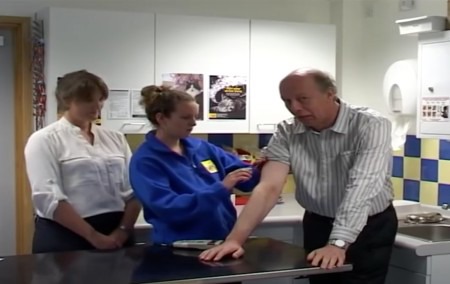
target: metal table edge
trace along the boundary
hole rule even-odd
[[[234,282],[239,282],[249,280],[256,280],[266,278],[275,278],[290,277],[294,278],[301,277],[306,277],[320,274],[337,273],[351,271],[353,267],[351,264],[345,264],[343,266],[328,270],[322,269],[318,267],[314,267],[295,269],[277,271],[265,272],[253,273],[238,275],[230,275],[214,277],[209,277],[193,279],[185,280],[177,280],[169,281],[155,282],[141,283],[144,284],[172,284],[176,283],[183,284],[214,284]]]

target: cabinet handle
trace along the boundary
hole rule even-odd
[[[123,130],[126,126],[141,126],[137,129],[138,131],[144,128],[146,124],[146,123],[130,122],[128,123],[123,123],[119,130]]]
[[[276,124],[257,124],[257,130],[260,131],[275,131],[276,129]]]

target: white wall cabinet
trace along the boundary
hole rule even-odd
[[[156,21],[155,80],[158,85],[162,83],[164,74],[174,73],[189,74],[203,74],[203,120],[198,120],[197,125],[194,129],[194,133],[247,133],[249,125],[248,112],[247,106],[244,119],[209,119],[209,112],[210,103],[209,96],[210,84],[209,75],[242,76],[248,78],[249,74],[250,48],[249,20],[241,19],[217,18],[172,15],[156,15]]]
[[[286,108],[279,95],[279,83],[282,78],[292,71],[298,68],[316,68],[325,71],[334,77],[336,70],[336,50],[335,27],[331,25],[324,25],[287,22],[281,22],[257,20],[251,20],[250,76],[250,133],[273,133],[278,123],[292,116]]]
[[[128,100],[123,93],[114,91],[140,90],[143,86],[162,83],[164,75],[173,73],[180,74],[203,74],[202,86],[203,92],[203,119],[198,121],[193,133],[272,133],[279,122],[291,116],[279,96],[278,85],[280,80],[293,69],[303,67],[310,67],[322,69],[334,76],[336,61],[336,42],[334,26],[257,20],[191,16],[120,12],[58,8],[50,8],[40,13],[46,28],[46,57],[48,94],[52,94],[55,90],[57,77],[69,72],[80,69],[86,69],[95,73],[104,78],[112,92],[102,111],[102,126],[129,134],[148,132],[152,127],[145,117],[134,117],[133,107],[138,103],[130,95]],[[241,76],[246,80],[246,104],[244,117],[221,119],[210,117],[210,75]],[[50,111],[48,124],[56,120],[55,97],[50,95],[48,101]]]
[[[49,113],[47,123],[53,122],[56,118],[56,100],[53,94],[56,87],[57,77],[76,70],[85,69],[98,75],[104,79],[110,89],[139,89],[148,84],[154,84],[154,14],[71,9],[52,7],[40,13],[44,21],[45,30],[46,58],[46,74],[48,98]],[[140,125],[130,125],[137,119],[112,120],[103,119],[103,124],[107,127],[118,129],[125,127],[135,127]],[[101,117],[107,117],[109,106],[107,101]],[[143,119],[138,119],[139,124]]]
[[[449,117],[450,99],[450,82],[448,75],[450,68],[450,32],[437,32],[439,33],[421,34],[419,37],[418,58],[419,90],[417,124],[417,136],[421,138],[435,138],[450,139],[450,121]]]

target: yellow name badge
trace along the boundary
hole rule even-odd
[[[213,173],[217,173],[218,171],[215,164],[214,165],[213,161],[209,160],[204,160],[206,161],[202,161],[201,163],[205,168],[208,172]]]

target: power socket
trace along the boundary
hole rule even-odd
[[[407,11],[415,9],[416,5],[416,1],[414,0],[400,0],[399,3],[399,11]]]

